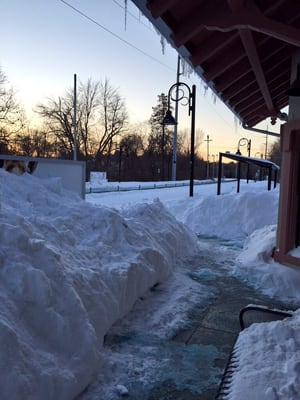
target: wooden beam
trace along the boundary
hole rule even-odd
[[[218,84],[216,80],[216,82],[215,87],[218,92],[223,92],[229,88],[234,84],[247,75],[247,74],[252,73],[252,71],[251,67],[247,58],[245,57],[238,63],[227,71],[224,72]],[[233,81],[232,76],[236,76],[237,80]]]
[[[268,115],[268,111],[265,104],[261,103],[263,104],[258,103],[256,106],[251,108],[253,109],[245,111],[241,111],[241,113],[244,117],[245,118],[249,119],[253,117],[253,116],[257,116]],[[269,114],[270,117],[272,115],[270,114]]]
[[[205,73],[203,74],[204,78],[208,81],[213,81],[217,77],[221,75],[226,71],[230,70],[234,66],[242,60],[246,58],[246,53],[245,55],[244,49],[240,42],[239,42],[238,46],[234,46],[234,48],[228,48],[225,53],[223,57],[217,62],[212,63],[211,67],[207,68]],[[247,62],[249,66],[249,62],[247,61]],[[205,70],[205,64],[204,67]]]
[[[265,37],[258,45],[260,53],[265,55],[260,57],[264,70],[267,71],[273,67],[275,67],[283,61],[291,57],[293,50],[293,48],[287,49],[285,44],[283,42],[280,46],[274,42],[270,42],[268,37]],[[227,71],[222,74],[222,79],[220,83],[216,83],[215,87],[217,91],[222,92],[228,88],[233,84],[232,76],[237,76],[241,78],[252,70],[251,69],[248,59],[244,59]],[[283,57],[281,51],[284,49],[285,54]]]
[[[252,34],[248,29],[239,29],[239,34],[246,52],[254,74],[263,97],[266,103],[268,109],[271,113],[275,113],[274,107],[264,73]],[[228,0],[229,5],[232,10],[235,14],[240,13],[245,11],[244,7],[243,0]],[[232,101],[237,104],[234,100]],[[259,16],[261,14],[258,12]]]
[[[195,49],[193,56],[189,57],[194,66],[200,65],[208,59],[212,57],[219,52],[224,48],[228,46],[237,39],[239,38],[238,32],[237,34],[233,34],[226,38],[222,37],[222,41],[217,33],[212,39],[208,41],[204,41],[199,45],[199,49]]]
[[[165,1],[157,0],[153,0],[149,2],[148,2],[147,6],[151,13],[154,18],[156,18],[160,17],[171,7],[181,0],[163,0]]]
[[[199,33],[204,27],[203,21],[210,20],[215,20],[216,16],[221,14],[222,16],[229,12],[226,2],[221,2],[218,6],[217,13],[213,3],[211,6],[205,5],[205,8],[201,5],[192,9],[190,14],[178,26],[174,31],[171,36],[176,46],[179,47],[184,44],[190,39]],[[196,4],[199,2],[195,2]]]
[[[250,63],[253,71],[256,77],[258,84],[267,106],[270,112],[273,112],[274,108],[273,102],[269,92],[268,86],[265,77],[264,72],[261,65],[259,57],[257,53],[256,47],[254,43],[253,37],[251,32],[247,30],[240,30],[240,36],[244,46]]]
[[[184,44],[201,30],[202,27],[208,30],[215,30],[223,32],[229,32],[233,30],[246,29],[262,33],[300,48],[300,30],[286,23],[282,23],[271,19],[257,9],[241,7],[234,11],[230,10],[225,1],[219,5],[222,9],[217,12],[213,6],[202,9],[193,10],[192,14],[187,19],[189,23],[183,23],[173,35],[173,39],[176,45],[179,46]],[[267,9],[266,14],[269,14]]]
[[[201,23],[207,30],[215,30],[223,32],[229,32],[237,29],[244,30],[242,29],[251,30],[264,34],[300,48],[300,30],[287,24],[281,23],[266,17],[262,13],[243,9],[243,10],[228,14],[223,17],[219,15],[206,21],[202,20]]]
[[[251,88],[257,88],[257,83],[255,79],[255,77],[252,73],[250,74],[245,76],[241,79],[238,79],[229,89],[225,90],[222,94],[225,98],[229,100],[233,99],[238,95],[246,90],[251,92]]]
[[[239,101],[236,101],[231,99],[232,104],[234,105],[234,109],[238,111],[239,112],[243,112],[248,109],[252,107],[259,102],[264,103],[264,99],[258,95],[259,93],[259,88],[251,93],[251,95],[246,98],[242,96],[240,96]]]

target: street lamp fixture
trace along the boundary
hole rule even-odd
[[[250,157],[251,147],[251,139],[244,138],[240,138],[238,142],[238,146],[236,154],[239,155],[241,155],[240,146],[242,146],[247,145],[248,157]],[[249,164],[247,164],[247,184],[249,181]],[[240,169],[240,161],[238,164],[238,169]]]
[[[195,116],[196,94],[196,87],[194,84],[191,89],[185,82],[177,82],[170,87],[168,94],[168,108],[165,117],[163,118],[162,125],[173,125],[171,126],[177,125],[177,122],[173,116],[171,112],[170,105],[171,100],[177,103],[183,100],[184,101],[183,105],[188,105],[188,115],[191,116],[191,139],[190,162],[190,185],[189,194],[191,198],[193,195],[194,171],[194,154],[195,132]],[[174,91],[177,92],[177,96],[174,96]]]
[[[174,117],[173,117],[172,113],[170,109],[168,109],[164,118],[163,119],[162,124],[163,126],[170,125],[168,126],[173,126],[177,125],[177,123]],[[168,106],[169,108],[169,105]]]
[[[241,155],[240,146],[242,146],[247,145],[248,157],[250,157],[251,147],[251,139],[243,138],[241,138],[240,140],[239,138],[238,145],[236,153],[237,155]]]

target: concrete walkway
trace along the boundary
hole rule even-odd
[[[197,345],[216,349],[216,357],[210,365],[205,358],[199,360],[198,369],[199,380],[198,383],[198,390],[195,392],[183,389],[179,390],[176,387],[176,382],[169,381],[163,383],[158,387],[154,388],[147,400],[213,400],[217,392],[219,383],[229,355],[237,335],[240,331],[239,320],[239,311],[248,304],[260,304],[272,307],[285,309],[287,306],[264,295],[259,293],[245,283],[238,279],[225,273],[220,275],[216,280],[215,268],[220,272],[224,269],[224,265],[220,264],[219,256],[214,253],[208,254],[202,254],[197,261],[199,265],[211,267],[215,271],[210,274],[205,269],[204,273],[199,275],[199,270],[195,270],[194,277],[214,292],[214,296],[205,306],[201,305],[193,310],[191,314],[192,322],[191,327],[182,331],[177,333],[173,340],[179,345],[184,344],[187,346]]]
[[[189,310],[185,327],[171,338],[163,339],[155,334],[155,330],[151,332],[139,331],[137,327],[127,326],[121,323],[121,330],[113,329],[106,337],[104,349],[115,354],[115,374],[119,373],[122,368],[122,383],[128,390],[127,394],[116,393],[108,399],[102,386],[108,381],[105,377],[98,381],[98,389],[90,391],[79,400],[118,400],[123,397],[130,400],[213,400],[217,392],[221,377],[233,344],[237,335],[240,330],[238,318],[240,309],[249,304],[260,304],[275,308],[284,308],[288,307],[259,293],[242,281],[236,278],[230,273],[236,256],[240,250],[235,244],[211,239],[203,238],[204,247],[197,257],[188,261],[187,273],[191,278],[199,283],[199,290],[209,294],[208,298],[200,303],[195,305]],[[108,383],[116,386],[117,382]],[[122,362],[126,358],[126,363]]]

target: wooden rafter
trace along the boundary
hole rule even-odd
[[[257,83],[261,92],[270,114],[277,115],[269,90],[266,80],[265,75],[257,51],[253,38],[251,31],[247,29],[239,29],[239,34],[244,47],[248,58],[257,81]],[[229,5],[231,9],[234,13],[241,13],[244,9],[244,5],[242,0],[228,0]]]
[[[188,25],[184,23],[178,27],[178,29],[173,33],[172,37],[176,46],[180,46],[186,43],[189,39],[193,37],[201,31],[206,25],[201,22],[208,20],[212,20],[216,17],[216,13],[214,7],[207,7],[203,8],[201,5],[201,8],[195,8],[192,12],[187,18],[189,21]],[[219,6],[218,13],[229,12],[224,1]]]
[[[244,46],[250,63],[253,71],[256,77],[258,84],[267,106],[268,110],[272,113],[276,114],[274,107],[265,77],[256,48],[251,32],[248,30],[240,30],[240,36]]]
[[[158,30],[163,34],[185,59],[189,59],[195,70],[231,109],[245,122],[250,126],[268,117],[273,120],[280,108],[288,104],[287,88],[288,90],[293,55],[300,47],[300,1],[296,0],[196,0],[132,0],[141,5],[141,9],[148,9],[152,15],[150,18]]]
[[[235,34],[220,42],[220,41],[219,37],[213,38],[209,41],[201,43],[201,45],[195,54],[190,59],[193,64],[193,65],[197,65],[201,64],[211,57],[212,57],[223,49],[225,48],[237,39],[239,35]]]
[[[264,34],[300,48],[300,30],[291,26],[270,19],[258,12],[241,10],[232,14],[228,12],[222,17],[218,16],[209,20],[202,20],[201,23],[207,30],[214,30],[224,32],[229,32],[233,30],[240,29],[240,30],[245,29],[255,31]]]
[[[158,1],[154,2],[154,1],[148,5],[148,7],[155,19],[161,16],[171,7],[175,4],[176,4],[178,0],[166,0],[162,1]]]

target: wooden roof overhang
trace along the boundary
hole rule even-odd
[[[218,96],[237,116],[241,122],[251,127],[270,116],[272,124],[281,116],[280,110],[288,104],[288,97],[287,93],[290,83],[292,56],[300,47],[300,0],[294,0],[132,0],[184,59],[190,63],[196,72]]]

